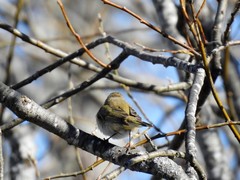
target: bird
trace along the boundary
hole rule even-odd
[[[104,135],[109,136],[109,138],[118,139],[123,138],[129,135],[129,140],[131,131],[142,126],[148,127],[152,127],[152,125],[148,123],[142,121],[141,117],[137,114],[135,110],[125,101],[122,95],[118,92],[112,92],[107,98],[104,103],[99,110],[96,115],[97,122],[98,128]]]

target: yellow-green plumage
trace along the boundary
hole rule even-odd
[[[140,116],[137,115],[137,114],[129,105],[123,98],[121,94],[117,92],[114,92],[109,95],[105,101],[104,105],[100,108],[97,114],[97,121],[98,127],[102,133],[113,138],[121,138],[127,136],[131,130],[140,126],[147,126],[151,127],[151,125],[142,121]]]

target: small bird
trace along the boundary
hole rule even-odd
[[[141,126],[152,127],[152,125],[142,121],[140,116],[136,113],[124,99],[122,95],[118,92],[112,92],[107,98],[104,103],[104,104],[99,110],[96,116],[97,120],[97,125],[101,132],[105,135],[110,136],[108,139],[113,138],[117,139],[122,138],[128,135],[129,135],[130,138],[130,134],[132,130]]]

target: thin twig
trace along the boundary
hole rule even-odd
[[[95,57],[88,49],[83,42],[80,35],[77,33],[76,32],[71,24],[71,23],[67,15],[63,5],[61,1],[62,0],[57,0],[57,2],[59,5],[62,11],[64,17],[66,21],[67,25],[68,26],[70,30],[76,38],[80,44],[84,49],[89,56],[96,62],[103,67],[107,67],[107,65],[100,60]]]
[[[61,178],[68,177],[75,177],[82,174],[86,174],[85,173],[90,171],[94,169],[93,168],[98,166],[100,164],[104,162],[104,161],[105,160],[101,159],[95,162],[87,168],[81,171],[74,172],[68,173],[62,173],[59,175],[51,176],[44,178],[44,180],[48,180]]]
[[[230,28],[233,23],[235,19],[235,17],[238,11],[239,11],[240,5],[240,1],[238,0],[237,0],[233,11],[231,14],[231,17],[228,22],[226,28],[224,32],[224,37],[223,39],[225,44],[226,42],[229,38],[228,38],[230,30]]]
[[[138,15],[125,7],[123,7],[119,5],[108,0],[103,0],[101,1],[105,4],[107,4],[123,11],[124,11],[129,14],[135,18],[140,21],[140,23],[144,24],[155,31],[159,33],[164,37],[168,39],[174,43],[181,46],[182,47],[183,47],[188,50],[192,53],[198,56],[200,56],[201,55],[192,48],[181,42],[180,42],[173,37],[169,35],[165,32],[164,32],[159,28],[155,26]]]

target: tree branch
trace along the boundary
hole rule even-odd
[[[100,157],[113,163],[121,166],[128,167],[130,170],[143,172],[153,174],[169,179],[176,179],[180,178],[184,179],[188,179],[188,178],[183,169],[170,159],[166,157],[158,157],[140,162],[131,166],[128,166],[129,160],[140,155],[148,154],[147,152],[143,152],[136,150],[130,150],[126,153],[127,149],[121,147],[115,146],[107,142],[96,137],[86,133],[75,127],[53,113],[45,109],[26,96],[19,93],[10,88],[1,82],[0,83],[0,101],[3,105],[7,107],[20,118],[25,119],[47,130],[60,137],[66,141],[70,144],[80,148],[88,152]]]

